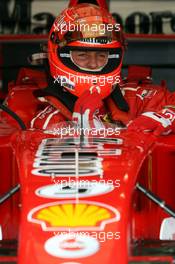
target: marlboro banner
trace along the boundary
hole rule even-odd
[[[109,8],[109,9],[116,19],[122,26],[125,32],[137,34],[141,33],[148,34],[174,34],[175,30],[175,6],[172,5],[172,1],[131,1],[117,1],[113,0],[109,1],[101,0],[96,0],[96,3],[105,8]],[[9,1],[0,1],[0,34],[44,34],[48,33],[55,18],[61,11],[69,5],[73,5],[77,4],[78,0],[57,0],[32,0],[34,1],[25,0],[21,1],[15,0]],[[79,0],[80,4],[85,0]],[[93,3],[95,2],[91,0],[86,0]]]

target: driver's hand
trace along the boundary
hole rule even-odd
[[[80,127],[89,128],[100,128],[100,126],[103,127],[103,125],[99,118],[98,119],[98,114],[100,109],[103,105],[102,99],[101,98],[98,92],[96,91],[92,93],[89,91],[85,91],[77,100],[75,104],[72,119],[78,123]]]
[[[172,111],[168,109],[165,109],[160,112],[156,113],[157,112],[146,112],[141,115],[131,122],[128,126],[128,130],[131,131],[131,130],[138,131],[146,131],[153,132],[153,134],[157,136],[162,135],[166,135],[170,133],[174,130],[175,126],[174,122],[175,118],[175,113]]]

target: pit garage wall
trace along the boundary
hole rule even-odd
[[[136,0],[138,1],[131,0],[127,1],[123,0],[110,0],[110,11],[116,14],[120,20],[126,33],[133,32],[138,34],[131,35],[127,35],[128,45],[128,49],[125,54],[124,61],[123,74],[127,75],[127,66],[131,64],[144,65],[150,65],[153,70],[153,78],[155,83],[159,83],[163,79],[167,80],[168,86],[170,90],[175,90],[175,34],[175,6],[174,1],[167,1],[157,0],[153,1],[149,0],[143,1]],[[27,12],[31,19],[30,24],[20,36],[21,32],[17,22],[13,30],[7,26],[4,30],[2,27],[1,18],[0,16],[0,85],[3,90],[7,90],[7,83],[11,80],[15,79],[18,71],[20,67],[30,67],[27,61],[27,57],[31,54],[39,50],[40,43],[45,42],[47,38],[46,34],[48,29],[46,25],[49,21],[45,17],[39,21],[36,19],[36,15],[44,12],[54,17],[64,8],[68,5],[68,0],[25,0],[23,2],[30,2],[30,10]],[[18,0],[1,0],[0,5],[0,11],[2,11],[1,7],[3,2],[8,2],[8,10],[9,18],[13,18],[12,17],[16,2],[23,3]],[[35,29],[40,27],[40,35],[33,35]],[[137,35],[144,32],[148,33],[144,35]],[[143,20],[148,22],[147,27]],[[152,33],[158,33],[153,36]],[[21,19],[19,15],[18,20]],[[162,35],[159,34],[161,30]],[[13,32],[13,34],[8,34]]]

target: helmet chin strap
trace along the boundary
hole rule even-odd
[[[115,87],[110,96],[111,96],[111,97],[117,106],[121,111],[128,112],[129,110],[129,106],[127,102],[122,94],[121,90],[118,84],[116,85],[115,86]]]
[[[75,62],[73,59],[72,55],[72,51],[70,51],[70,58],[73,63],[80,69],[84,71],[93,72],[101,72],[99,71],[103,70],[103,68],[107,65],[108,61],[107,59],[107,61],[103,66],[97,69],[93,69],[85,68],[81,67],[76,63]]]

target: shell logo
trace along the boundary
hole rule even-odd
[[[66,201],[44,204],[33,209],[29,212],[28,217],[28,221],[41,225],[41,226],[44,231],[69,230],[103,230],[106,224],[118,221],[120,220],[120,215],[117,209],[111,206],[101,203],[89,201],[82,201],[78,203],[74,200],[70,201]]]
[[[100,208],[99,206],[83,204],[65,204],[63,205],[57,205],[48,207],[44,209],[42,209],[36,214],[36,218],[48,222],[50,226],[68,226],[72,227],[77,226],[95,226],[98,222],[102,220],[108,219],[110,218],[110,214],[108,210],[103,208]]]

